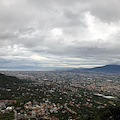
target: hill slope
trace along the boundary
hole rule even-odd
[[[19,79],[15,77],[11,76],[7,76],[3,74],[0,73],[0,87],[3,87],[7,85],[13,85],[13,83],[22,83],[22,80]]]

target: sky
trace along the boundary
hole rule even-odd
[[[39,69],[37,70],[58,67],[86,67],[90,68],[91,67],[100,66],[108,64],[120,64],[120,0],[59,0],[0,0],[0,69]]]

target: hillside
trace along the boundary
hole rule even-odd
[[[11,76],[7,76],[3,74],[0,73],[0,87],[5,87],[7,85],[13,85],[13,83],[22,83],[23,81],[15,77]]]

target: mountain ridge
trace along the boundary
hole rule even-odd
[[[119,73],[120,75],[120,65],[103,65],[105,66],[91,68],[87,68],[83,69],[77,68],[67,71],[69,72],[98,72],[111,73],[117,73],[118,74]]]
[[[98,71],[99,73],[99,71],[103,72],[114,73],[120,73],[120,65],[106,65],[104,66],[92,68],[89,70],[94,71]]]

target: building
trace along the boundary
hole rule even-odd
[[[0,102],[0,110],[2,110],[6,109],[6,106],[4,102]]]

